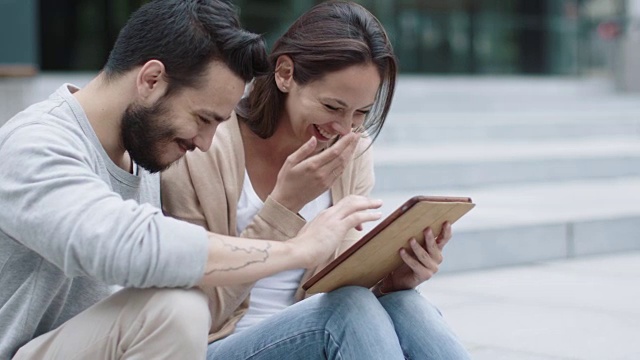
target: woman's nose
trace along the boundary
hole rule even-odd
[[[352,125],[352,117],[350,116],[343,116],[338,120],[333,122],[332,125],[333,129],[340,135],[343,136],[347,134],[351,131]]]

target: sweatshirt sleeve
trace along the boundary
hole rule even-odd
[[[200,227],[163,216],[160,210],[148,204],[139,204],[132,200],[124,200],[116,193],[95,173],[89,153],[72,132],[52,126],[30,125],[17,128],[0,142],[0,230],[17,242],[32,250],[59,268],[69,277],[88,276],[108,283],[129,287],[192,287],[202,278],[207,258],[207,233]]]

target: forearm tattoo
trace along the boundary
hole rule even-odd
[[[223,246],[230,249],[233,252],[241,252],[247,255],[237,261],[241,264],[233,265],[228,264],[224,267],[216,267],[206,272],[207,275],[217,271],[232,271],[242,269],[252,264],[266,262],[270,256],[269,251],[272,245],[268,242],[265,242],[264,248],[254,247],[256,246],[244,247],[229,243],[223,239],[219,239]]]

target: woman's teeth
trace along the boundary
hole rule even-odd
[[[322,136],[328,139],[330,139],[334,136],[332,134],[328,133],[320,128],[318,125],[314,125],[315,127]]]

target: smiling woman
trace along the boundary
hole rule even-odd
[[[321,79],[330,73],[334,73],[352,66],[365,67],[370,64],[377,70],[378,74],[372,78],[381,81],[381,86],[377,86],[376,102],[364,125],[371,136],[375,137],[382,127],[390,107],[394,92],[397,69],[396,60],[389,40],[378,20],[362,7],[348,7],[335,6],[331,9],[327,6],[318,6],[301,16],[275,44],[269,58],[272,65],[272,74],[261,76],[255,79],[253,89],[247,101],[243,102],[241,106],[242,120],[247,123],[253,132],[264,138],[272,136],[278,126],[284,109],[282,105],[289,85],[285,80],[292,80],[300,87]],[[345,22],[350,22],[349,26],[345,26]],[[351,19],[345,18],[352,15]]]
[[[381,81],[379,71],[373,64],[355,65],[329,73],[314,81],[301,85],[294,80],[294,67],[293,60],[284,54],[278,60],[274,77],[280,91],[287,94],[282,117],[272,137],[299,138],[296,148],[313,136],[323,145],[318,150],[322,149],[331,141],[336,141],[339,136],[345,136],[355,128],[361,128],[364,124],[367,115],[374,104]]]
[[[219,125],[211,149],[205,153],[188,153],[183,161],[162,174],[163,206],[168,214],[202,225],[213,232],[253,238],[289,239],[316,217],[322,217],[325,210],[349,195],[369,196],[374,183],[372,155],[368,148],[384,124],[394,92],[397,65],[388,37],[378,20],[360,5],[348,2],[324,2],[302,15],[274,45],[267,73],[257,77],[247,98],[243,99],[230,120]],[[425,230],[428,247],[413,246],[403,265],[374,289],[349,287],[305,299],[299,286],[359,238],[357,230],[351,230],[333,254],[317,267],[285,271],[250,284],[205,289],[210,298],[210,309],[213,314],[208,359],[319,359],[332,358],[364,359],[445,358],[466,359],[468,355],[444,322],[438,311],[413,289],[436,272],[441,259],[441,250],[451,236],[450,228],[446,227],[437,238]]]

